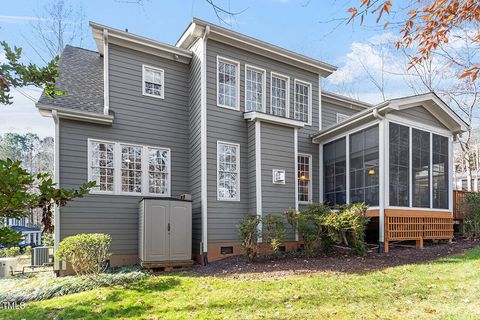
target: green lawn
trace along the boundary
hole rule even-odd
[[[41,302],[27,304],[23,310],[11,311],[0,311],[0,318],[11,319],[183,319],[382,319],[480,319],[480,247],[464,254],[426,264],[401,266],[364,274],[345,274],[323,273],[282,277],[271,277],[264,275],[249,275],[234,277],[196,277],[189,274],[182,274],[154,277],[136,284],[90,291]]]

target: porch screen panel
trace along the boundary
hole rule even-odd
[[[432,175],[433,185],[433,207],[441,209],[449,209],[448,197],[449,187],[448,174],[449,152],[448,148],[449,142],[447,137],[440,136],[433,133],[432,164],[432,169],[433,177]]]
[[[346,138],[343,138],[324,145],[323,153],[324,165],[324,201],[329,205],[346,204]]]
[[[413,207],[419,207],[430,208],[430,133],[416,129],[412,129],[412,183]]]
[[[352,203],[363,202],[371,206],[377,206],[379,203],[379,137],[378,125],[350,135],[350,142],[350,202]]]
[[[409,152],[410,154],[409,145],[409,128],[395,123],[389,123],[389,182],[389,202],[390,206],[409,207]]]

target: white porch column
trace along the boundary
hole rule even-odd
[[[379,252],[383,252],[384,248],[384,241],[385,211],[385,206],[387,194],[388,189],[386,185],[386,171],[387,167],[386,163],[388,154],[387,153],[388,149],[386,145],[388,143],[388,139],[386,139],[388,133],[387,131],[388,127],[385,119],[381,119],[379,123]]]

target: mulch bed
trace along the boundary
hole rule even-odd
[[[357,273],[363,273],[380,270],[390,267],[416,263],[422,263],[434,260],[454,254],[464,252],[465,250],[480,246],[480,241],[467,240],[462,239],[450,244],[445,242],[437,243],[425,243],[425,249],[420,249],[413,247],[396,247],[392,246],[390,253],[377,253],[376,250],[372,250],[364,256],[358,256],[347,250],[337,248],[333,253],[312,258],[306,258],[297,253],[291,253],[284,256],[276,258],[268,257],[261,257],[254,263],[246,263],[242,256],[235,256],[212,262],[206,266],[198,266],[193,269],[194,273],[200,276],[215,275],[213,276],[225,275],[232,276],[246,274],[265,274],[269,276],[282,276],[292,274],[300,274],[322,272]]]

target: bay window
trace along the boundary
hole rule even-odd
[[[108,142],[88,139],[88,158],[89,163],[88,174],[88,181],[96,181],[97,185],[93,188],[93,192],[113,194],[170,196],[170,150],[165,148],[161,148],[138,145],[124,144],[116,142]]]
[[[237,144],[222,142],[217,142],[217,200],[236,201],[240,201],[240,196],[240,146]]]

